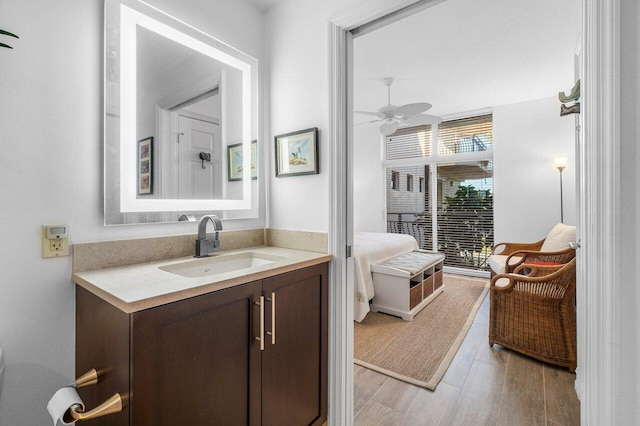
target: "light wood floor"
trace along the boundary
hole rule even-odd
[[[566,426],[579,425],[579,403],[574,388],[575,375],[566,370],[542,363],[496,345],[492,349],[488,344],[489,297],[486,297],[469,332],[447,372],[434,392],[405,383],[365,368],[355,365],[354,425],[507,425],[511,426],[530,425]]]

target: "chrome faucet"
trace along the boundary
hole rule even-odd
[[[222,230],[222,224],[220,219],[215,215],[203,215],[198,228],[198,237],[196,241],[196,250],[195,257],[206,257],[210,254],[219,251],[220,247],[220,242],[218,238],[218,231]],[[207,221],[211,221],[214,227],[214,233],[206,233]]]

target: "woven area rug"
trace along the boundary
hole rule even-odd
[[[466,335],[488,290],[488,281],[476,278],[466,278],[444,275],[444,291],[439,295],[409,322],[393,316],[380,313],[370,312],[361,323],[354,323],[354,363],[398,379],[433,391],[444,375]]]

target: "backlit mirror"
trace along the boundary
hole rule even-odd
[[[233,211],[246,211],[235,217],[255,217],[257,198],[257,60],[142,2],[134,0],[105,0],[105,224],[116,224],[176,221],[180,219],[193,219],[210,212],[233,217]]]

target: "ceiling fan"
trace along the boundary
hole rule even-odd
[[[379,117],[377,120],[370,121],[364,123],[370,123],[383,122],[379,129],[381,133],[387,136],[393,133],[402,125],[416,126],[430,124],[438,124],[443,120],[436,116],[422,113],[432,108],[431,104],[424,102],[416,103],[412,103],[400,106],[392,105],[390,99],[390,88],[394,80],[391,76],[383,79],[388,91],[388,102],[386,106],[379,108],[377,112],[361,111],[354,111],[355,113],[360,114]]]

